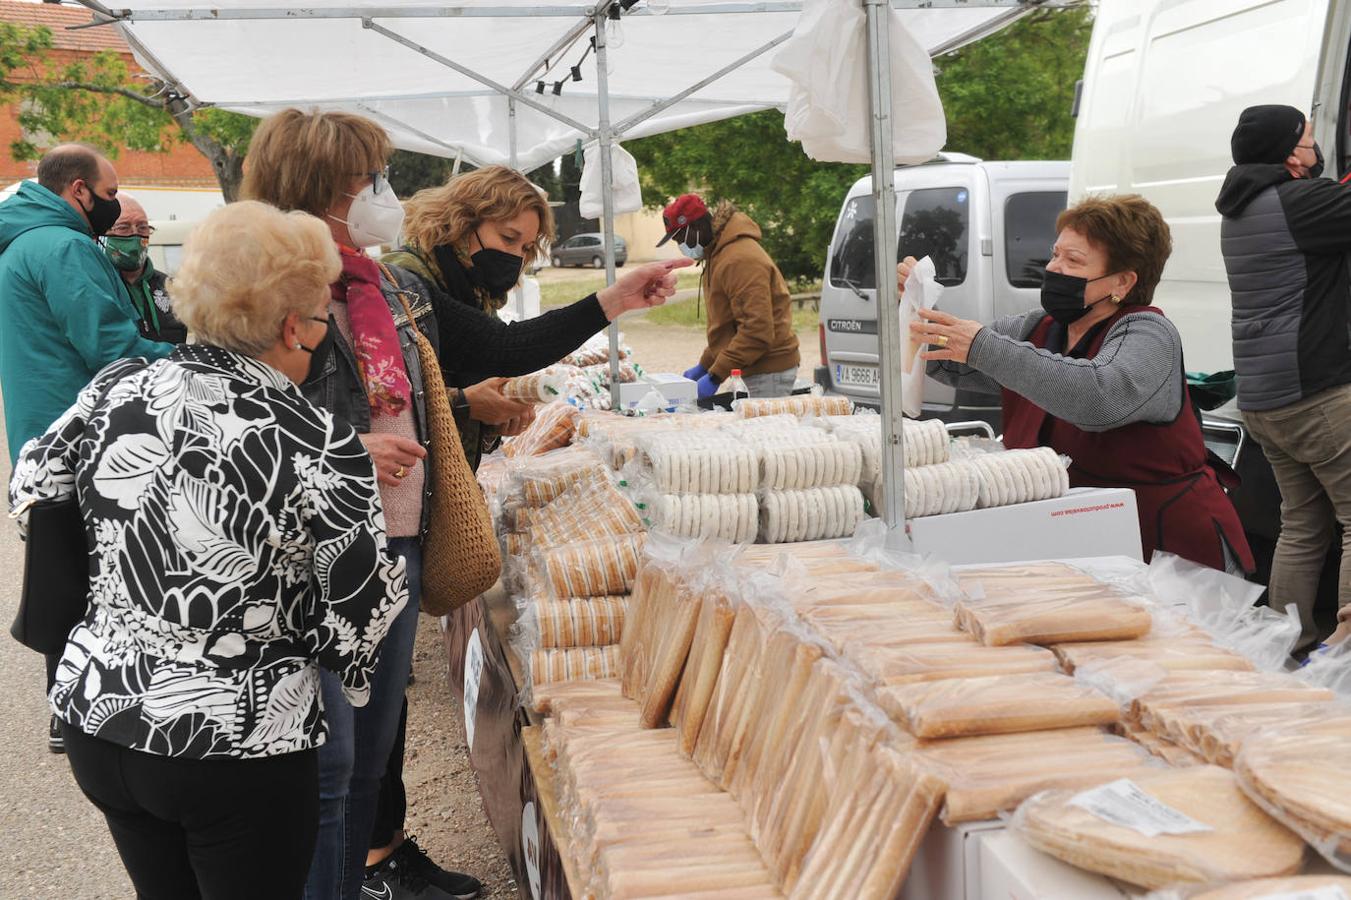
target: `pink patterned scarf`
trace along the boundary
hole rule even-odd
[[[397,415],[406,410],[411,399],[411,386],[404,362],[393,317],[380,288],[378,267],[374,260],[357,250],[339,244],[343,271],[338,281],[331,286],[332,299],[346,303],[359,374],[370,403],[372,415]]]

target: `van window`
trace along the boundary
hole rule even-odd
[[[959,285],[965,281],[968,260],[969,190],[953,187],[914,190],[909,194],[900,225],[898,256],[931,257],[935,266],[937,281],[945,286]]]
[[[852,287],[859,289],[872,289],[876,287],[873,245],[873,233],[875,214],[875,203],[872,195],[863,195],[849,199],[842,213],[838,239],[831,258],[830,280],[833,287]]]
[[[1056,239],[1055,223],[1058,216],[1067,206],[1067,191],[1016,193],[1008,198],[1005,207],[1005,256],[1007,277],[1010,285],[1017,288],[1040,288],[1045,267],[1049,261],[1051,249]]]

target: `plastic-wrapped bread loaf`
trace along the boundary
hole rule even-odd
[[[630,593],[637,572],[646,535],[636,534],[595,540],[566,545],[541,553],[542,570],[555,598],[592,597]]]
[[[1302,724],[1285,724],[1247,737],[1235,761],[1234,770],[1244,791],[1268,813],[1301,836],[1327,859],[1345,871],[1351,870],[1351,716],[1344,713],[1312,719]]]
[[[619,669],[618,647],[613,645],[605,647],[584,647],[561,649],[537,649],[531,656],[531,676],[533,684],[582,679],[609,679],[617,676]]]
[[[1213,766],[1198,766],[1140,775],[1085,791],[1057,790],[1039,794],[1021,804],[1013,823],[1032,846],[1077,867],[1149,888],[1159,888],[1179,883],[1203,883],[1295,874],[1304,863],[1304,841],[1265,814],[1244,796],[1229,771]]]
[[[882,706],[911,733],[920,738],[939,738],[1035,731],[1090,725],[1108,725],[1118,721],[1120,710],[1116,703],[1100,692],[1056,672],[968,679],[957,679],[883,688],[878,694]]]
[[[1257,879],[1222,885],[1178,886],[1150,894],[1147,900],[1351,900],[1351,876],[1329,875],[1301,875],[1284,878]]]
[[[540,408],[533,423],[521,434],[506,442],[503,449],[507,457],[534,456],[566,446],[572,442],[577,418],[581,412],[577,408],[563,401],[555,401]]]
[[[543,649],[577,647],[602,646],[620,643],[629,598],[624,596],[570,598],[565,600],[539,599],[534,606],[539,638],[539,646]]]
[[[1061,563],[1040,565],[984,568],[960,574],[957,580],[967,597],[954,607],[957,625],[991,647],[1022,642],[1053,644],[1086,641],[1131,640],[1149,633],[1153,621],[1143,601]]]
[[[947,792],[941,820],[948,825],[994,818],[999,812],[1011,810],[1028,797],[1040,791],[1056,788],[1081,789],[1122,777],[1132,777],[1157,770],[1160,764],[1135,743],[1091,727],[1026,733],[959,738],[921,742],[916,751],[932,773],[944,780]]]
[[[734,402],[734,411],[742,418],[788,414],[800,417],[836,415],[849,415],[852,411],[852,402],[847,398],[839,396],[825,396],[798,395],[782,398],[746,398]]]

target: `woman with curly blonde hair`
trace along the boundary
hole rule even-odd
[[[438,312],[448,304],[463,304],[492,315],[502,308],[525,266],[543,257],[555,234],[553,217],[546,196],[522,174],[505,166],[489,166],[454,177],[443,186],[421,190],[405,203],[404,248],[383,257],[383,262],[415,275],[422,285],[413,289],[430,299],[441,323],[455,321]],[[533,419],[533,406],[506,399],[501,392],[502,379],[459,369],[453,359],[443,359],[443,369],[449,386],[456,389],[455,409],[466,456],[472,468],[476,468],[483,454],[491,450],[500,437],[518,433]],[[442,346],[453,346],[452,341],[441,341]]]

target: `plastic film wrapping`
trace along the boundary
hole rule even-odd
[[[510,400],[532,404],[547,403],[557,400],[566,393],[569,372],[547,368],[547,370],[509,379],[502,386],[502,394]]]
[[[887,687],[878,692],[882,707],[912,734],[921,738],[940,738],[1036,731],[1082,726],[1114,724],[1119,718],[1120,711],[1116,703],[1100,692],[1057,672],[931,682],[917,685]]]
[[[745,398],[734,402],[734,411],[742,418],[751,418],[787,414],[802,417],[816,417],[832,415],[849,415],[853,409],[852,402],[847,398],[840,396],[825,396],[798,395],[782,398]]]
[[[509,457],[536,456],[568,445],[572,442],[576,421],[580,413],[580,409],[563,401],[557,401],[541,406],[534,421],[524,432],[504,443],[503,451]]]
[[[1023,642],[1046,644],[1086,641],[1131,640],[1149,633],[1153,622],[1144,600],[1063,564],[1049,563],[968,570],[956,577],[966,596],[954,609],[957,624],[990,647]]]
[[[1230,884],[1178,886],[1150,893],[1145,900],[1351,900],[1351,877],[1332,875],[1303,875],[1285,878],[1258,879]]]
[[[765,495],[762,506],[760,538],[764,543],[793,543],[851,536],[865,517],[863,496],[853,484],[802,490],[773,491]]]
[[[620,643],[629,598],[625,596],[603,596],[571,598],[565,600],[539,599],[533,604],[533,614],[537,622],[538,646],[543,649],[596,646],[605,646]]]
[[[593,597],[626,594],[631,592],[639,565],[646,534],[635,534],[601,539],[566,545],[542,552],[539,557],[541,570],[554,598]]]
[[[725,651],[736,616],[735,607],[723,593],[709,593],[700,598],[700,607],[689,655],[673,704],[671,718],[676,730],[677,749],[685,758],[692,758],[702,724],[712,698]]]
[[[1290,875],[1302,868],[1305,850],[1302,840],[1265,814],[1245,797],[1229,771],[1215,766],[1195,766],[1190,768],[1139,775],[1124,784],[1087,794],[1062,790],[1040,793],[1021,804],[1012,823],[1033,847],[1078,867],[1149,888],[1159,888],[1179,883],[1199,883]]]
[[[980,477],[978,508],[988,508],[1058,498],[1068,492],[1070,486],[1067,470],[1060,456],[1052,448],[1038,448],[985,454],[962,463],[973,467]]]
[[[678,537],[701,540],[716,539],[736,543],[746,543],[755,539],[759,527],[760,507],[756,494],[661,494],[653,504],[653,528]]]
[[[530,668],[532,683],[536,685],[552,682],[585,679],[606,679],[615,678],[619,672],[618,646],[536,650],[530,657]]]
[[[537,549],[544,550],[583,540],[637,533],[644,530],[642,520],[633,503],[605,479],[591,476],[571,486],[542,509],[528,511],[525,528],[530,537],[529,545]],[[517,513],[518,528],[522,520],[523,509]]]

